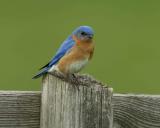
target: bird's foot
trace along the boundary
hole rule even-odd
[[[74,85],[76,85],[74,86],[78,88],[79,84],[79,82],[77,76],[74,74],[70,74],[66,76],[68,77],[68,81]]]

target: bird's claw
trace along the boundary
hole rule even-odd
[[[78,85],[79,87],[79,83],[78,79],[75,74],[72,74],[68,75],[68,81],[74,85],[76,86],[74,87],[77,87],[79,89]]]

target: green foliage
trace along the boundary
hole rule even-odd
[[[50,1],[30,0],[6,0],[0,1],[0,36],[1,34],[0,43],[0,55],[1,61],[0,72],[0,90],[40,90],[41,80],[31,80],[32,76],[36,73],[38,68],[42,66],[48,62],[54,54],[62,41],[68,36],[75,27],[82,25],[89,25],[93,27],[96,33],[95,36],[96,47],[93,59],[85,69],[83,72],[91,74],[98,79],[107,83],[114,88],[115,92],[126,92],[149,93],[160,93],[160,81],[159,77],[160,71],[159,64],[160,66],[160,38],[159,34],[160,28],[160,1],[142,0],[136,0],[132,1],[124,0],[118,0],[112,1],[106,0],[100,1],[96,0],[88,1],[84,0],[78,1],[71,0],[65,1],[58,1],[54,0]]]

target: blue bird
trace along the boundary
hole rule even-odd
[[[94,44],[92,39],[94,35],[94,32],[92,28],[88,26],[81,26],[77,28],[76,28],[68,38],[63,42],[53,58],[52,57],[51,61],[41,68],[40,67],[40,71],[32,78],[34,79],[38,78],[49,72],[54,72],[52,71],[56,70],[66,75],[66,74],[70,74],[79,72],[87,63],[92,57],[94,49]]]

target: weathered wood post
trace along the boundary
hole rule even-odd
[[[40,128],[112,128],[113,118],[113,113],[111,104],[112,92],[112,88],[103,87],[94,80],[90,78],[86,79],[81,77],[81,81],[79,86],[74,85],[68,82],[66,82],[58,78],[48,74],[48,75],[44,77],[43,82],[42,94],[41,113],[41,119]]]

